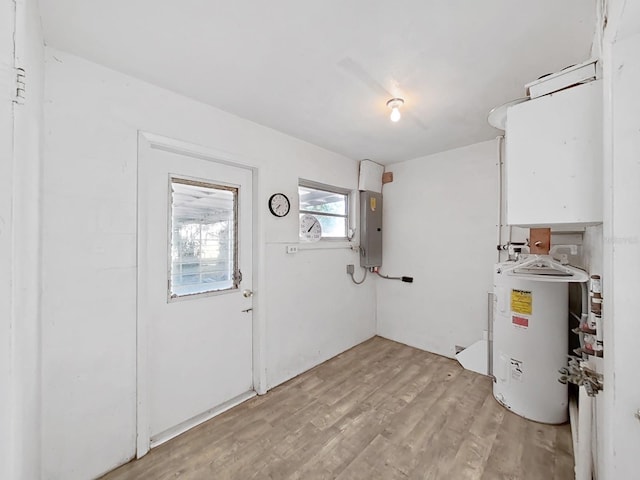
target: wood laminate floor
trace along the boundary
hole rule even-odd
[[[544,480],[573,478],[573,457],[569,425],[551,426],[531,422],[507,411],[492,398],[490,379],[462,369],[455,361],[374,336],[368,341],[283,384],[263,396],[252,399],[154,449],[146,456],[121,467],[105,476],[105,480],[143,479],[222,480],[275,479],[363,479],[452,479],[521,479]]]

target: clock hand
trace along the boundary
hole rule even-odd
[[[309,233],[313,228],[317,222],[317,220],[315,221],[314,222],[308,230],[307,233]]]

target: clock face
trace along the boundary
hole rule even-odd
[[[269,200],[269,208],[271,213],[275,216],[280,217],[284,217],[289,213],[290,209],[290,204],[289,200],[287,196],[281,193],[276,193],[271,196]]]
[[[315,216],[307,214],[303,214],[300,220],[300,238],[306,241],[313,242],[317,241],[321,239],[322,231],[321,224]]]

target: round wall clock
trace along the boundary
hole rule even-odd
[[[306,241],[313,242],[320,240],[322,235],[322,228],[320,223],[316,217],[308,214],[303,214],[300,220],[300,238]]]
[[[290,203],[288,197],[282,193],[274,193],[269,199],[268,203],[270,212],[277,217],[284,217],[289,213],[290,209]]]

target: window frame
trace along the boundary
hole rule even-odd
[[[298,186],[298,236],[300,239],[300,215],[307,214],[317,216],[321,216],[339,218],[345,218],[345,235],[340,237],[326,237],[322,235],[319,242],[351,242],[350,236],[352,215],[351,207],[352,205],[352,197],[353,191],[349,189],[305,179],[299,177]],[[345,215],[321,212],[310,210],[305,210],[301,208],[301,201],[299,191],[300,187],[312,189],[334,194],[343,195],[345,198]]]
[[[239,291],[240,283],[239,274],[240,270],[239,247],[239,206],[240,190],[239,186],[197,178],[176,174],[169,174],[168,183],[167,236],[167,302],[170,303],[212,296],[223,295]],[[232,284],[229,288],[179,295],[172,294],[172,278],[171,280],[173,261],[172,255],[173,239],[173,183],[188,185],[199,186],[215,189],[230,191],[234,194],[233,211],[233,222],[234,238],[232,251],[234,268],[232,274]]]

